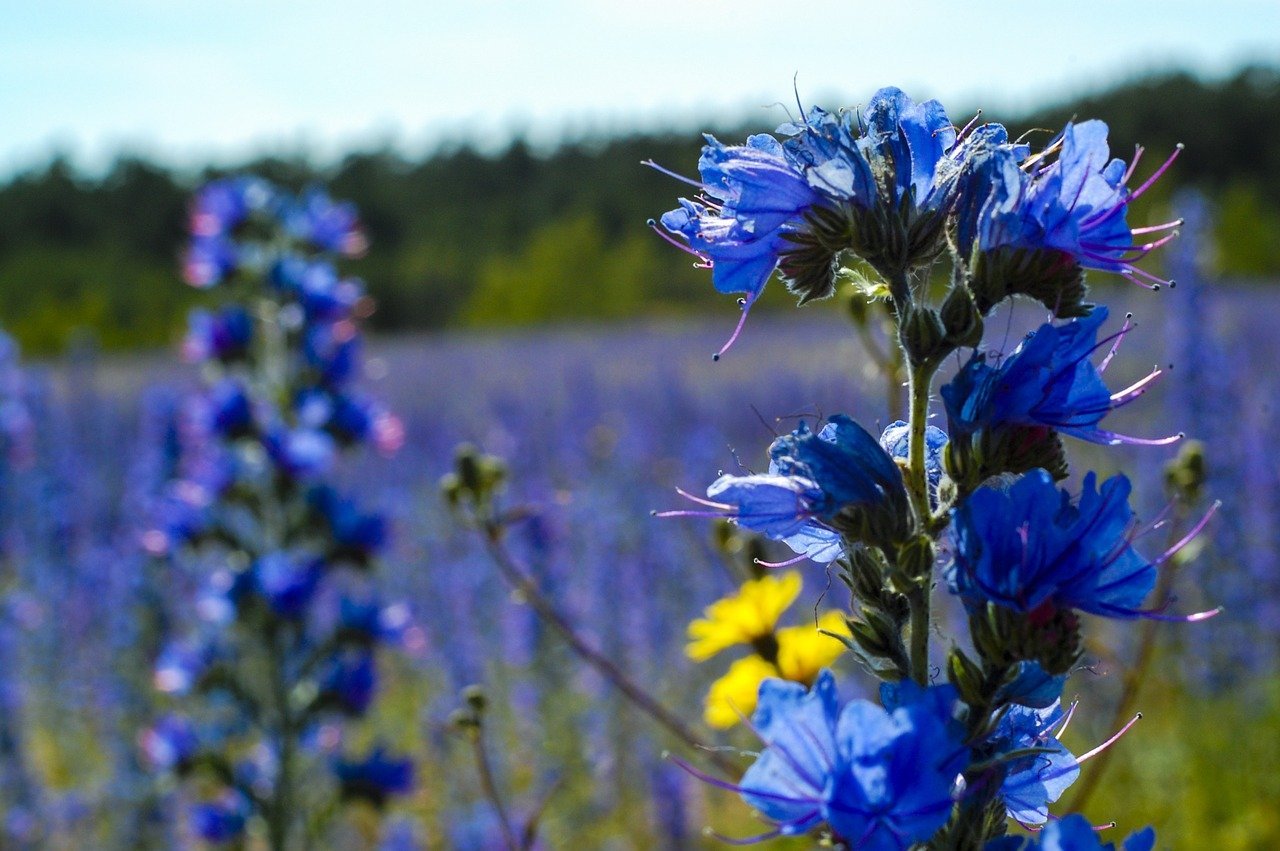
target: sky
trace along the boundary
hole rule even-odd
[[[0,0],[0,174],[42,163],[57,151],[93,171],[124,150],[183,167],[234,162],[257,152],[304,152],[323,160],[386,142],[416,154],[448,140],[498,150],[518,133],[544,146],[566,136],[669,127],[690,128],[759,115],[762,129],[784,117],[776,103],[794,103],[793,82],[804,101],[830,107],[858,104],[881,85],[896,84],[918,99],[933,96],[965,109],[1018,110],[1149,71],[1181,68],[1219,77],[1250,61],[1280,62],[1280,0],[1167,1],[1081,0],[1051,4],[914,0],[766,3],[753,0],[539,0],[535,2],[404,0],[62,0]]]

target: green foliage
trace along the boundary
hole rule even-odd
[[[649,158],[682,173],[693,174],[701,141],[694,132],[571,142],[543,155],[519,140],[492,157],[468,147],[443,148],[416,162],[387,149],[353,154],[329,169],[299,159],[263,158],[240,167],[294,188],[319,180],[359,206],[374,249],[359,267],[380,307],[373,324],[380,329],[438,328],[463,322],[517,324],[564,318],[610,318],[704,307],[733,311],[691,267],[690,258],[644,231],[644,222],[692,191],[640,163]],[[77,328],[89,328],[109,348],[155,345],[173,338],[196,294],[177,286],[177,262],[182,250],[186,197],[196,184],[214,174],[181,175],[135,158],[122,158],[101,178],[87,179],[60,158],[0,185],[0,323],[15,331],[27,351],[46,352],[62,348]],[[1179,141],[1188,149],[1157,190],[1188,182],[1200,184],[1221,201],[1218,255],[1228,273],[1275,276],[1280,270],[1275,234],[1280,221],[1280,147],[1269,143],[1280,135],[1280,68],[1250,68],[1224,81],[1206,82],[1179,72],[1140,79],[1008,122],[1018,128],[1058,128],[1071,116],[1102,116],[1112,125],[1113,150],[1127,157],[1129,146],[1141,140],[1151,153],[1138,174],[1148,173]],[[764,113],[753,118],[751,131],[767,129],[778,117]],[[723,139],[742,138],[743,128],[721,129]],[[850,91],[851,103],[867,93]]]

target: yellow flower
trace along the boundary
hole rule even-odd
[[[850,635],[844,617],[838,612],[832,611],[823,614],[817,622],[778,630],[776,634],[778,643],[778,662],[777,666],[754,654],[734,662],[729,671],[710,686],[703,717],[710,727],[723,729],[732,727],[745,717],[749,717],[755,708],[761,683],[767,678],[778,677],[811,686],[821,668],[831,665],[846,648],[839,640],[819,632],[818,628],[838,634]]]
[[[724,729],[734,726],[743,718],[749,718],[755,708],[761,683],[767,678],[779,676],[778,670],[758,655],[751,655],[734,662],[726,674],[715,681],[711,686],[707,696],[704,715],[705,722],[713,728]]]
[[[794,601],[800,593],[802,582],[799,572],[790,571],[777,577],[769,575],[744,583],[735,594],[718,600],[705,609],[704,618],[695,620],[688,625],[689,642],[686,648],[686,655],[695,661],[705,661],[724,649],[740,643],[750,644],[771,634],[780,616]]]
[[[850,637],[850,632],[842,614],[836,611],[828,611],[819,618],[816,625],[812,622],[782,629],[777,632],[778,648],[777,666],[784,679],[811,685],[821,670],[831,665],[846,649],[844,643],[818,630]]]

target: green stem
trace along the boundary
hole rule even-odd
[[[909,410],[908,420],[909,434],[907,466],[904,475],[904,481],[913,510],[916,534],[933,537],[934,526],[928,491],[928,480],[925,466],[926,450],[926,431],[932,380],[937,368],[935,364],[919,363],[906,348],[903,340],[907,363]],[[911,676],[922,685],[927,685],[929,678],[928,666],[932,575],[926,568],[924,574],[915,578],[920,584],[908,597],[910,616],[910,648]],[[900,319],[906,315],[906,310],[900,306],[897,313]],[[900,288],[905,289],[905,280]]]

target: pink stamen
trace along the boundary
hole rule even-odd
[[[658,164],[652,160],[644,160],[641,164],[652,168],[665,175],[695,187],[701,190],[706,188],[705,184],[674,172]]]
[[[752,561],[759,566],[771,569],[786,567],[796,564],[808,558],[807,554],[801,554],[790,559],[780,562],[770,562],[757,558]]]
[[[1132,229],[1131,233],[1135,235],[1157,232],[1180,227],[1185,224],[1185,220],[1181,218],[1161,224]]]
[[[713,361],[718,361],[736,341],[744,326],[749,310],[754,299],[754,295],[751,299],[742,299],[742,314],[731,336],[718,352],[713,355]]]
[[[1161,556],[1153,562],[1153,566],[1159,566],[1167,561],[1174,555],[1190,543],[1205,527],[1211,518],[1222,505],[1221,500],[1217,500],[1213,504],[1199,521],[1188,533]]]
[[[1145,150],[1143,146],[1139,145],[1135,145],[1135,150],[1133,159],[1127,168],[1119,183],[1125,186],[1134,173]]]
[[[1139,197],[1167,170],[1180,154],[1185,146],[1181,143],[1178,143],[1166,161],[1136,190],[1131,194],[1128,200],[1130,202]]]
[[[707,257],[691,247],[688,243],[680,241],[658,226],[655,220],[650,219],[647,223],[649,226],[660,238],[684,252],[696,257],[710,269],[710,261]]]
[[[1103,373],[1117,352],[1126,334],[1137,325],[1131,321],[1132,314],[1126,315],[1125,321],[1121,329],[1113,337],[1114,342],[1109,351],[1097,369],[1099,373]]]
[[[713,508],[729,511],[735,510],[735,506],[728,504],[719,503],[700,497],[694,495],[677,487],[676,492],[683,497],[693,502]]]
[[[1164,372],[1156,367],[1152,372],[1129,387],[1110,396],[1113,408],[1125,405],[1143,395],[1154,381]]]
[[[1076,759],[1076,764],[1078,765],[1083,763],[1105,750],[1115,743],[1139,720],[1144,716],[1139,712],[1115,734],[1104,742]]]

